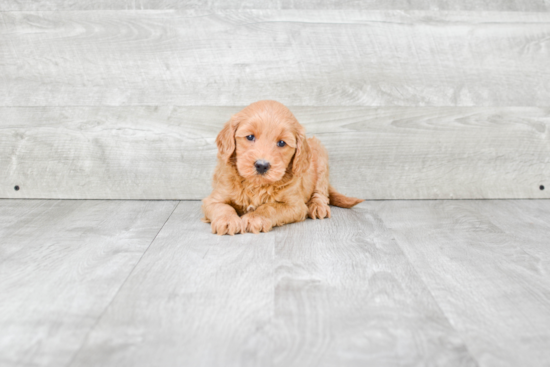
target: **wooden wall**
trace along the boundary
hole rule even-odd
[[[276,99],[288,105],[302,123],[327,146],[331,159],[331,180],[344,193],[370,199],[489,198],[550,198],[550,1],[467,1],[456,4],[446,1],[230,1],[55,1],[5,0],[0,3],[0,198],[200,199],[208,194],[216,153],[214,139],[224,122],[243,106],[260,99]]]

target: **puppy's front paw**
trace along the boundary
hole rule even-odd
[[[251,212],[241,217],[243,225],[243,230],[246,232],[258,234],[262,231],[265,232],[269,232],[272,228],[272,223],[271,219],[255,213]]]
[[[226,215],[215,219],[211,221],[211,225],[212,233],[220,235],[224,235],[226,234],[233,235],[239,233],[243,233],[243,225],[242,221],[240,217],[236,215]]]
[[[324,217],[330,218],[331,214],[329,205],[327,204],[316,201],[310,201],[308,204],[308,216],[312,219],[317,219],[317,218],[321,219],[326,218]]]

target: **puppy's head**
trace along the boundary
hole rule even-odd
[[[250,105],[232,117],[225,125],[216,140],[218,146],[220,158],[229,163],[235,154],[237,170],[242,177],[257,184],[269,184],[281,180],[287,171],[294,175],[301,175],[309,166],[310,154],[305,135],[305,130],[298,122],[290,110],[280,103],[273,101],[260,101]]]

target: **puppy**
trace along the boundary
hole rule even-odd
[[[311,219],[330,217],[330,209],[329,204],[345,208],[350,208],[364,200],[345,196],[337,192],[329,183],[328,153],[322,144],[314,137],[306,139],[305,131],[287,107],[275,101],[259,101],[250,105],[231,117],[217,137],[216,141],[218,148],[218,164],[213,177],[213,192],[203,200],[202,209],[205,215],[204,221],[211,224],[212,233],[220,235],[253,232],[251,233],[267,232],[276,226],[305,220],[308,215]]]

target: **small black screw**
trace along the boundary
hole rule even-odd
[[[19,191],[20,188],[17,184],[14,188],[15,191]]]
[[[540,185],[539,189],[540,187],[540,190],[544,190],[545,189],[544,185]]]

